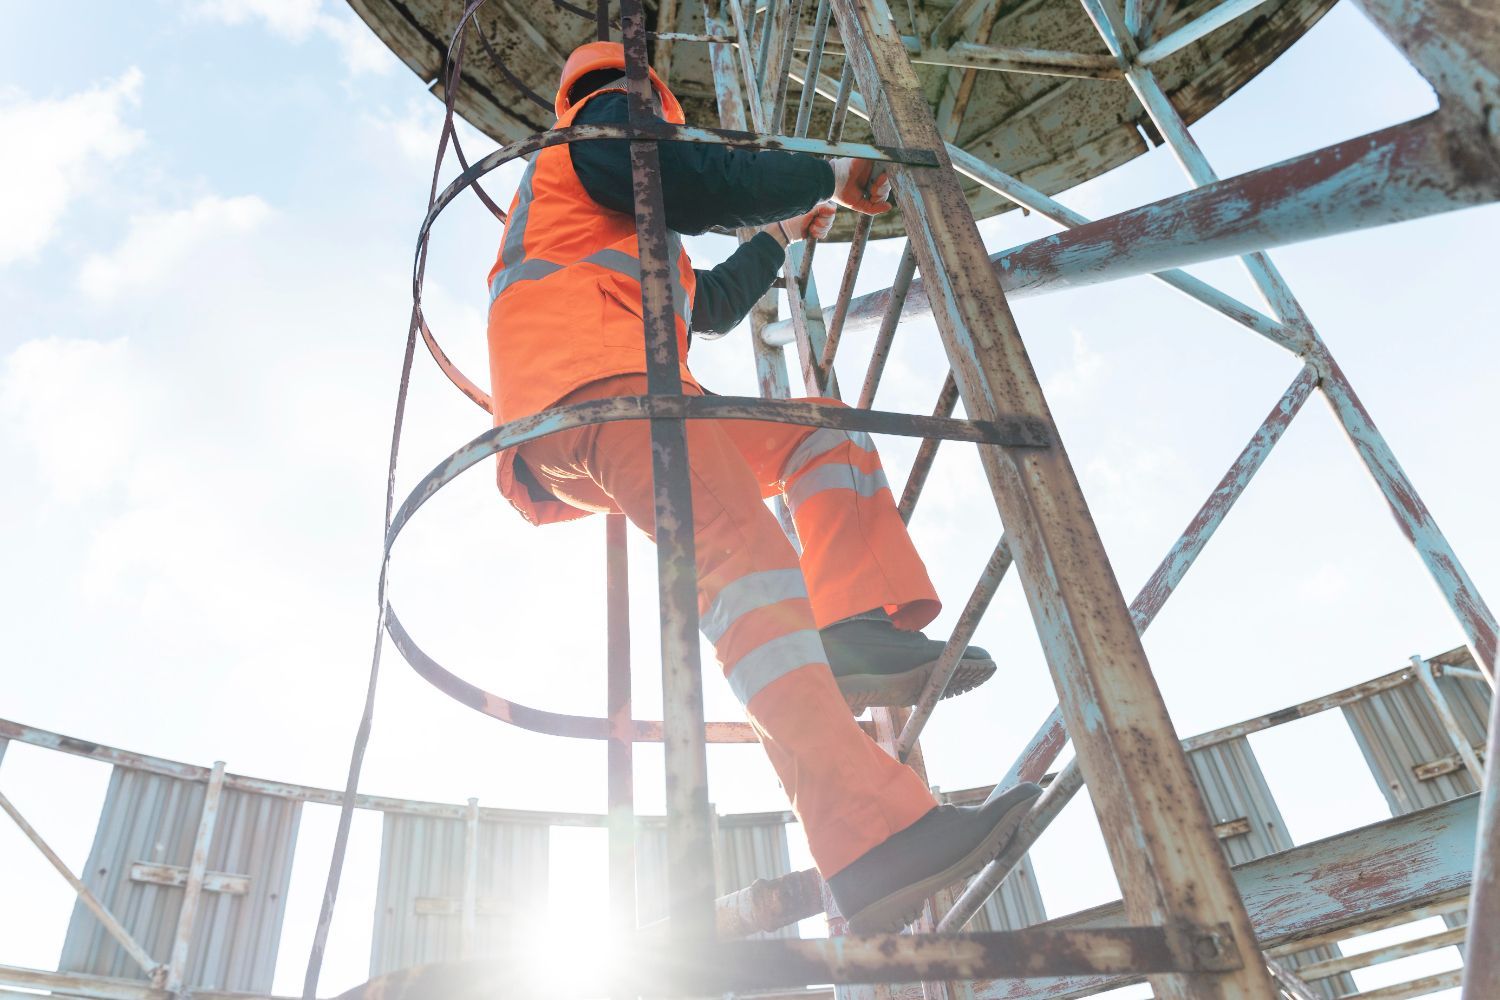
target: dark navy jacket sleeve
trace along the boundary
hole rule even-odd
[[[785,251],[775,239],[766,233],[758,233],[750,240],[740,245],[731,256],[711,270],[695,270],[697,286],[690,326],[691,330],[710,339],[726,334],[740,322],[771,285],[784,261]]]
[[[658,143],[667,226],[680,233],[700,234],[714,227],[733,228],[758,226],[802,214],[833,194],[833,172],[828,163],[809,154],[747,150],[713,144],[666,142]],[[572,165],[587,193],[603,207],[633,214],[634,206],[628,142],[621,139],[569,143]],[[591,98],[574,119],[574,124],[628,124],[627,95],[613,91]]]
[[[713,228],[756,227],[803,213],[833,194],[833,171],[825,161],[805,154],[746,150],[710,144],[659,142],[666,226],[679,233],[698,234]],[[771,285],[784,260],[784,250],[775,239],[763,233],[741,245],[727,260],[710,270],[696,270],[697,284],[690,329],[702,335],[723,335],[739,323]],[[600,140],[568,144],[572,165],[587,194],[602,207],[632,215],[635,210],[628,141]],[[628,124],[628,101],[623,93],[605,93],[591,99],[574,119],[575,124]]]

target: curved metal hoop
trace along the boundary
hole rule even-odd
[[[741,397],[647,396],[616,397],[557,407],[490,429],[449,455],[414,487],[393,517],[384,543],[387,565],[396,539],[418,509],[460,474],[501,451],[562,431],[599,423],[649,419],[727,419],[756,420],[1021,447],[1046,447],[1050,438],[1041,422],[1025,417],[986,422],[853,409],[838,405]],[[608,738],[608,719],[558,713],[523,705],[473,685],[442,666],[416,644],[387,601],[385,630],[398,650],[418,674],[455,700],[502,722],[538,733],[565,737],[602,740]],[[750,743],[758,739],[747,723],[715,722],[705,725],[705,741],[712,743]],[[661,722],[635,720],[633,741],[661,742]]]

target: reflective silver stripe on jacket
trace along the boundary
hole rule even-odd
[[[802,573],[797,569],[781,569],[748,573],[721,589],[715,600],[700,621],[700,629],[710,642],[716,644],[734,623],[750,612],[788,600],[809,597]]]
[[[561,264],[539,258],[525,257],[524,237],[533,195],[533,178],[535,166],[534,160],[523,175],[515,207],[506,226],[501,252],[502,267],[490,284],[490,300],[491,304],[508,288],[520,281],[539,280],[573,265]],[[674,312],[690,329],[692,305],[681,272],[682,241],[679,234],[669,231],[667,235],[669,265],[669,279],[673,294]],[[617,249],[605,248],[579,260],[574,264],[592,264],[625,276],[639,284],[642,280],[639,259]]]
[[[861,497],[870,497],[890,487],[882,470],[866,473],[849,464],[828,464],[812,469],[789,484],[786,491],[788,502],[794,512],[811,497],[822,492],[839,489],[852,489]]]
[[[809,629],[792,632],[768,641],[746,653],[734,666],[728,676],[728,681],[734,693],[743,705],[749,706],[750,700],[776,680],[808,664],[823,664],[827,662],[820,636],[816,630]]]
[[[875,452],[875,446],[868,433],[856,431],[851,432],[833,428],[822,428],[809,435],[790,455],[782,472],[782,479],[791,478],[815,459],[846,443],[850,444],[866,452]]]

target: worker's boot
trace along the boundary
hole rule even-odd
[[[1022,783],[994,793],[980,806],[937,806],[909,827],[887,838],[826,881],[851,933],[861,934],[898,932],[918,916],[925,900],[939,891],[975,874],[1009,844],[1032,803],[1043,790],[1034,783]]]
[[[837,622],[820,631],[830,666],[845,700],[856,714],[868,707],[902,707],[915,705],[946,644],[926,637],[920,632],[897,629],[885,615],[874,613]],[[947,698],[975,688],[995,674],[996,665],[984,648],[968,645],[941,696]]]

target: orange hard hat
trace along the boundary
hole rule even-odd
[[[623,72],[625,66],[624,47],[620,42],[594,41],[580,46],[571,53],[565,62],[555,100],[555,113],[560,120],[572,106],[568,93],[572,86],[586,74],[600,69],[618,69]],[[649,72],[651,81],[662,102],[663,118],[675,124],[685,124],[681,105],[652,68]]]

